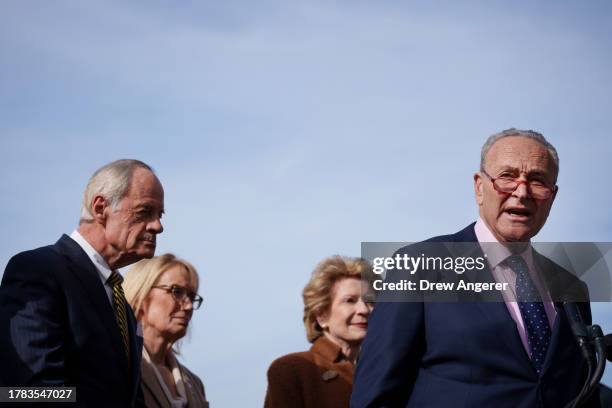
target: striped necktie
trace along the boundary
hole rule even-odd
[[[530,276],[528,266],[522,257],[518,255],[512,255],[506,259],[506,264],[517,274],[516,283],[516,293],[519,309],[526,329],[528,342],[530,348],[532,364],[539,375],[541,374],[546,354],[551,338],[551,330],[549,325],[548,318],[541,297]]]
[[[122,286],[123,279],[118,272],[113,270],[106,282],[111,286],[112,292],[113,306],[119,327],[124,346],[124,349],[129,362],[130,349],[129,346],[129,338],[126,311],[126,301]]]

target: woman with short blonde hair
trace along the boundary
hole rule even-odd
[[[302,294],[304,303],[304,315],[303,319],[306,330],[307,340],[312,343],[325,333],[317,321],[317,317],[330,307],[331,299],[330,295],[335,283],[339,280],[345,278],[354,278],[369,281],[371,277],[371,266],[368,262],[361,258],[350,258],[338,256],[333,256],[322,261],[315,267],[310,280],[305,287]]]
[[[289,354],[274,361],[268,371],[268,388],[265,401],[265,408],[272,408],[294,406],[323,408],[328,407],[348,407],[352,388],[352,381],[354,366],[361,343],[365,337],[368,319],[372,309],[373,292],[370,284],[372,275],[371,265],[363,259],[335,256],[322,260],[316,267],[303,291],[304,311],[303,318],[307,339],[313,344],[309,351]]]

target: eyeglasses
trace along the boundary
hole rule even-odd
[[[192,303],[194,311],[195,310],[199,309],[202,303],[203,299],[201,296],[193,292],[189,292],[186,288],[176,285],[170,285],[172,286],[165,285],[153,286],[152,288],[160,289],[164,290],[168,293],[171,293],[175,300],[181,304],[183,304],[187,298]]]
[[[529,194],[535,199],[542,200],[550,198],[557,189],[557,186],[549,187],[541,181],[537,180],[526,181],[511,177],[505,176],[495,178],[491,176],[483,170],[481,171],[492,183],[496,191],[506,194],[512,194],[517,189],[520,184],[526,184]]]

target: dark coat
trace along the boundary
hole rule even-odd
[[[269,408],[327,408],[337,408],[348,407],[352,388],[353,364],[345,359],[339,347],[325,337],[320,337],[314,343],[309,351],[289,354],[273,361],[268,371],[268,387],[264,407]]]
[[[0,386],[64,386],[76,387],[77,402],[69,405],[76,407],[128,407],[140,404],[143,400],[140,385],[140,361],[142,349],[142,337],[136,336],[136,321],[130,308],[126,307],[130,344],[130,362],[126,357],[114,310],[108,298],[97,270],[87,255],[77,243],[64,234],[56,244],[17,254],[9,262],[5,270],[0,290]]]
[[[557,314],[542,374],[538,376],[522,343],[514,321],[500,295],[499,302],[378,302],[368,322],[368,331],[360,352],[351,404],[352,408],[379,407],[505,407],[511,408],[563,407],[578,394],[584,381],[586,365],[572,333],[567,317],[559,303],[555,303]],[[586,287],[574,277],[551,261],[539,256],[535,259],[546,268],[543,278],[550,284],[558,280],[567,282],[559,287]],[[434,238],[429,242],[477,242],[473,224],[456,234]],[[582,302],[579,306],[586,323],[591,324],[590,304]],[[589,406],[599,406],[597,392]],[[487,265],[486,272],[492,277]]]

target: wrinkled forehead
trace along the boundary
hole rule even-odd
[[[555,178],[557,173],[554,162],[546,146],[533,139],[521,136],[510,136],[499,140],[494,143],[489,150],[486,157],[486,164],[490,171],[494,171],[506,169],[515,170],[527,173],[541,173]]]
[[[164,191],[160,182],[154,174],[143,169],[143,173],[139,174],[138,177],[133,177],[131,181],[130,186],[122,200],[127,202],[127,206],[134,208],[145,208],[157,212],[159,211],[164,212]]]
[[[140,168],[135,170],[132,176],[128,190],[128,194],[132,194],[140,196],[146,196],[158,198],[163,198],[164,191],[161,183],[155,174],[148,170]]]

